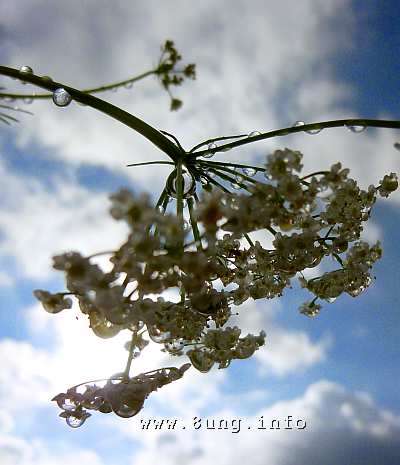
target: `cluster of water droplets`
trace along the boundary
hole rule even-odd
[[[304,131],[306,132],[306,133],[311,135],[315,135],[321,132],[322,130],[322,128],[318,128],[316,129],[312,129]],[[300,120],[301,121],[296,121],[293,125],[293,127],[298,127],[305,126],[306,124],[305,122]]]

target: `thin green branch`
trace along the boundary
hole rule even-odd
[[[189,153],[191,153],[198,148],[199,148],[204,145],[207,145],[216,141],[223,140],[247,137],[247,134],[230,136],[225,136],[209,139],[203,142],[202,142],[190,149]]]
[[[0,66],[0,74],[15,78],[41,87],[53,92],[59,88],[64,88],[71,96],[75,100],[98,110],[110,116],[138,132],[143,136],[154,144],[174,161],[182,157],[182,154],[178,147],[165,136],[156,129],[135,116],[109,103],[98,98],[75,89],[62,83],[46,80],[33,74],[22,73],[15,69],[3,66]]]
[[[257,183],[257,181],[250,177],[242,173],[238,173],[238,172],[232,169],[219,165],[218,168],[218,170],[208,163],[207,161],[199,161],[200,164],[211,168],[213,172],[219,173],[218,172],[219,169],[220,170],[222,170],[235,175],[235,176],[239,176],[249,182],[253,183]]]
[[[239,186],[247,191],[249,191],[248,187],[247,185],[242,183],[234,178],[221,172],[215,168],[209,168],[209,170],[215,173],[221,178],[232,183],[233,184],[239,185]],[[252,180],[253,182],[255,181],[253,180]]]
[[[178,139],[173,135],[163,130],[160,130],[160,132],[164,134],[169,136],[170,137],[175,141],[177,145],[181,150],[184,154],[185,152],[185,151],[181,145]]]
[[[135,163],[126,165],[126,167],[139,166],[154,164],[163,164],[174,165],[174,163],[173,162],[163,161],[149,161],[151,162],[147,162]]]
[[[14,107],[9,105],[0,104],[0,108],[9,109],[14,111],[26,113],[32,115],[34,114],[31,112],[18,107]]]
[[[240,164],[236,163],[224,162],[220,162],[208,160],[201,160],[202,162],[205,161],[209,164],[216,165],[229,166],[241,168],[250,168],[255,170],[264,172],[265,171],[265,167],[259,167],[251,165]]]
[[[98,93],[106,91],[123,86],[129,85],[146,77],[153,74],[156,74],[157,69],[153,69],[132,78],[97,87],[89,88],[81,90],[84,93],[91,94]],[[34,94],[26,93],[23,94],[19,93],[5,93],[0,93],[0,98],[9,98],[15,100],[19,100],[28,98],[33,100],[42,99],[48,99],[52,98],[52,93],[45,93],[41,94],[33,93]]]
[[[348,127],[355,126],[376,127],[400,129],[400,121],[392,120],[360,119],[342,119],[340,120],[334,120],[307,124],[300,126],[288,127],[259,134],[259,135],[245,138],[247,139],[221,145],[211,150],[213,153],[225,151],[243,145],[262,140],[278,136],[285,136],[294,133],[326,128],[348,126]],[[201,150],[201,151],[191,153],[187,156],[191,158],[196,158],[203,155],[210,150]]]
[[[193,207],[193,199],[194,198],[190,197],[187,199],[188,211],[189,209],[190,220],[194,238],[195,239],[195,243],[197,250],[202,250],[202,245],[201,238],[196,219],[195,218]]]

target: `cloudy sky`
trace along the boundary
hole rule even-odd
[[[145,190],[157,199],[170,166],[125,168],[128,163],[167,158],[140,135],[92,109],[72,103],[68,108],[58,108],[49,101],[17,104],[35,113],[20,116],[21,123],[0,127],[0,177],[3,188],[0,203],[0,462],[4,465],[70,465],[82,462],[89,465],[206,464],[238,464],[250,459],[254,464],[287,465],[295,460],[297,465],[398,464],[400,460],[399,364],[398,234],[400,194],[378,201],[363,237],[371,243],[380,240],[384,250],[383,259],[374,267],[375,283],[356,299],[343,295],[333,304],[325,305],[319,317],[310,321],[296,309],[308,296],[302,290],[287,290],[282,300],[245,302],[234,322],[241,326],[244,334],[266,330],[268,343],[251,359],[233,362],[228,369],[202,374],[191,368],[183,379],[150,396],[142,413],[130,420],[96,413],[79,429],[68,428],[50,398],[78,382],[110,376],[124,368],[127,353],[122,347],[130,335],[122,333],[112,340],[100,340],[89,330],[86,318],[76,310],[49,316],[32,297],[33,289],[64,290],[62,276],[51,268],[51,256],[73,249],[88,254],[120,246],[128,231],[108,215],[108,195],[124,185],[137,193]],[[0,63],[9,67],[31,66],[35,72],[81,89],[132,77],[156,66],[163,41],[173,39],[185,63],[196,62],[198,78],[172,91],[185,102],[180,112],[169,112],[169,98],[153,76],[137,83],[133,87],[99,95],[161,129],[174,134],[186,149],[210,137],[270,130],[292,125],[297,120],[312,122],[350,117],[399,119],[398,90],[400,31],[393,12],[398,2],[365,0],[243,1],[98,1],[0,0]],[[215,156],[219,160],[264,162],[266,154],[285,146],[304,153],[304,172],[326,168],[338,161],[349,168],[360,186],[377,185],[385,173],[400,172],[400,154],[392,145],[400,139],[398,130],[370,128],[359,134],[337,127],[313,136],[304,133],[258,142]],[[154,343],[131,367],[135,374],[171,363]],[[176,428],[141,431],[140,419],[177,419]],[[33,92],[35,88],[1,77],[0,86],[19,92]],[[206,419],[228,419],[229,429],[207,429]],[[269,429],[271,419],[281,419],[281,430]],[[290,417],[292,429],[284,429]]]

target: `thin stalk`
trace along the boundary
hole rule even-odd
[[[245,135],[226,136],[219,137],[206,140],[207,141],[202,142],[190,149],[189,153],[191,153],[198,148],[199,148],[202,146],[207,145],[211,143],[216,141],[223,140],[238,138],[242,138],[247,136],[247,134],[243,134]]]
[[[6,118],[10,120],[15,122],[19,122],[20,121],[16,118],[4,113],[0,113],[0,116],[4,118]]]
[[[190,220],[197,250],[202,250],[202,244],[200,234],[198,227],[197,222],[195,218],[193,207],[193,199],[194,198],[190,197],[187,199],[188,211],[189,209]]]
[[[134,347],[133,342],[136,336],[136,334],[134,331],[132,334],[131,343],[130,345],[128,357],[125,369],[123,373],[123,379],[129,379],[129,374],[133,357],[133,353]]]
[[[146,77],[152,74],[156,74],[156,70],[150,70],[139,75],[135,77],[105,85],[97,87],[84,89],[83,88],[82,92],[90,94],[102,92],[113,89],[114,88],[133,83]],[[28,98],[36,100],[37,99],[48,99],[52,98],[52,94],[45,93],[45,94],[35,94],[23,93],[25,94],[17,93],[0,93],[0,98],[11,98],[17,100]]]
[[[251,168],[256,170],[257,171],[265,171],[265,167],[259,167],[251,165],[240,164],[236,163],[220,162],[208,160],[201,160],[201,162],[207,161],[206,162],[209,164],[216,165],[229,166],[241,168]]]
[[[174,163],[173,162],[163,161],[149,161],[151,162],[147,162],[135,163],[126,165],[126,167],[139,166],[154,164],[165,164],[174,165]]]
[[[245,179],[249,182],[254,183],[256,183],[259,182],[250,177],[244,174],[236,172],[235,170],[225,167],[221,165],[218,165],[218,169],[221,170],[234,174],[241,177],[241,178]],[[210,165],[205,161],[199,161],[200,164],[206,166],[210,167]],[[211,166],[213,169],[214,172],[217,172],[216,168],[212,167],[212,165]]]
[[[9,109],[14,111],[26,113],[32,115],[33,115],[33,113],[29,111],[22,109],[18,107],[14,107],[9,105],[0,104],[0,108]]]
[[[71,96],[75,100],[98,110],[110,116],[138,132],[144,137],[150,141],[166,154],[174,161],[182,158],[182,153],[178,147],[169,139],[155,128],[133,115],[109,103],[91,95],[80,91],[74,88],[58,82],[44,80],[40,77],[33,74],[22,73],[15,69],[3,66],[0,66],[0,74],[16,78],[22,81],[28,82],[53,92],[59,88],[64,88]]]
[[[400,121],[392,120],[360,119],[342,119],[340,120],[334,120],[308,124],[301,126],[293,126],[271,131],[247,138],[246,139],[221,145],[212,150],[213,153],[220,152],[257,141],[267,139],[278,136],[285,136],[293,133],[326,128],[348,126],[355,126],[376,127],[400,129]],[[192,158],[196,158],[205,154],[209,150],[203,150],[188,154],[188,157]]]
[[[215,168],[210,168],[210,171],[214,172],[221,178],[232,183],[234,183],[238,185],[247,191],[249,191],[247,185],[242,183],[234,178],[221,172]]]

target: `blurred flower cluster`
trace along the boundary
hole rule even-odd
[[[370,268],[383,254],[379,242],[371,246],[360,240],[362,225],[369,218],[378,193],[385,198],[399,186],[395,173],[387,174],[377,187],[371,185],[366,192],[359,188],[355,180],[348,178],[349,171],[337,163],[328,170],[300,177],[302,153],[287,149],[276,151],[267,157],[264,174],[267,182],[252,179],[245,192],[224,192],[218,189],[203,191],[199,200],[192,188],[189,195],[195,195],[197,201],[190,217],[190,228],[179,215],[168,214],[153,207],[147,194],[136,196],[125,188],[110,196],[112,218],[126,222],[130,229],[128,239],[110,255],[111,271],[105,272],[89,257],[84,257],[76,251],[54,256],[54,268],[65,273],[68,292],[53,294],[40,290],[34,292],[48,313],[57,313],[72,306],[70,295],[75,296],[83,314],[87,315],[91,329],[98,337],[109,338],[126,329],[132,331],[132,341],[126,345],[132,360],[149,344],[143,336],[146,332],[151,340],[172,356],[186,355],[197,370],[207,372],[216,364],[225,369],[233,359],[247,359],[265,343],[265,331],[240,337],[241,328],[227,326],[232,313],[232,305],[238,306],[249,299],[278,298],[298,274],[301,286],[314,294],[314,298],[300,306],[300,312],[310,317],[317,315],[322,307],[316,299],[331,302],[345,292],[354,297],[371,285]],[[126,408],[138,412],[149,392],[166,383],[153,379],[149,385],[139,376],[126,382],[83,394],[81,405],[118,412],[124,400],[133,398]],[[337,269],[307,281],[301,271],[317,266],[327,256],[339,264]],[[245,237],[258,229],[274,235],[273,249],[266,249],[257,241],[245,247]],[[162,294],[167,290],[175,290],[181,301],[169,301]],[[183,369],[171,372],[174,379],[182,377]],[[202,232],[195,240],[190,235],[190,229]],[[77,405],[77,398],[68,391],[68,398]],[[80,410],[74,410],[73,416],[86,415]],[[73,414],[68,410],[61,415],[69,417]],[[97,395],[106,400],[98,404]]]

